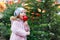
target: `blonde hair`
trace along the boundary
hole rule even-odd
[[[11,20],[15,20],[19,19],[19,17],[20,15],[16,16],[11,16],[10,18],[10,22]]]
[[[17,18],[18,17],[12,16],[11,15],[10,20],[16,20]]]

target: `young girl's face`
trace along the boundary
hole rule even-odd
[[[19,18],[22,19],[24,18],[22,17],[26,15],[26,11],[24,10],[23,9],[20,13]]]

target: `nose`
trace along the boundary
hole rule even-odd
[[[26,14],[27,13],[22,14],[25,16]]]

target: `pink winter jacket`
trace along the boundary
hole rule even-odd
[[[11,21],[11,28],[12,34],[11,32],[10,40],[27,40],[27,33],[25,29],[24,22],[21,20],[17,21],[16,19],[15,21]],[[29,27],[30,26],[27,27],[28,29]],[[29,30],[30,30],[31,29],[29,29]]]

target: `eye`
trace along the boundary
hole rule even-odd
[[[24,13],[26,13],[25,11]]]
[[[24,12],[19,12],[22,13]]]

